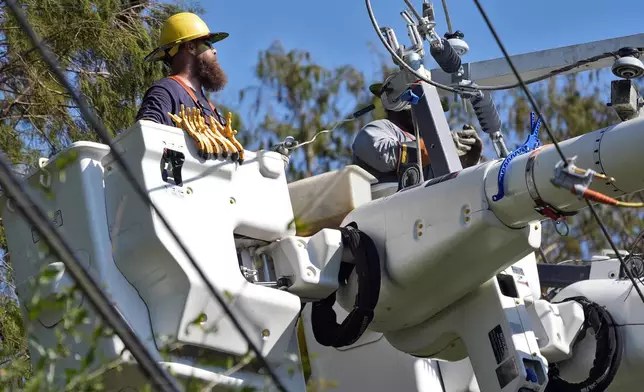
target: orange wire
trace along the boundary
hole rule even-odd
[[[624,207],[639,208],[644,207],[644,203],[638,203],[622,202],[609,196],[596,191],[590,189],[586,189],[581,196],[589,200],[598,202],[603,204],[612,205],[620,207]]]

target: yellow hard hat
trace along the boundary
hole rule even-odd
[[[161,60],[167,55],[174,56],[178,49],[178,44],[193,40],[206,38],[211,43],[217,42],[227,38],[230,34],[222,32],[211,33],[207,25],[200,17],[193,13],[187,12],[182,12],[170,16],[163,24],[158,45],[156,49],[144,58],[144,61],[156,61]]]

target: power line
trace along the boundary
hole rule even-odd
[[[474,0],[475,3],[503,54],[523,90],[531,104],[533,109],[539,118],[541,118],[545,129],[548,134],[565,165],[567,165],[567,160],[556,139],[552,133],[546,119],[542,114],[540,109],[531,93],[527,87],[500,39],[490,20],[478,0]],[[633,284],[643,303],[644,301],[644,296],[632,272],[621,254],[618,250],[607,229],[603,221],[592,204],[588,199],[584,199],[594,217],[612,249],[617,256],[626,274]]]
[[[446,0],[440,0],[442,1],[442,5],[446,21],[448,33],[450,33],[450,34],[454,32],[452,28],[451,20],[448,9]]]
[[[85,269],[73,253],[69,245],[56,230],[50,221],[27,193],[11,172],[10,165],[3,156],[0,156],[0,184],[3,190],[15,204],[20,213],[38,232],[51,249],[65,265],[66,269],[92,303],[97,311],[110,326],[123,342],[138,362],[145,372],[153,381],[161,391],[173,392],[181,390],[174,380],[150,354],[145,346],[123,318],[114,308],[100,286]]]
[[[281,391],[286,392],[285,388],[277,376],[272,370],[258,347],[243,328],[239,320],[233,313],[221,294],[217,291],[195,259],[170,225],[166,218],[152,201],[146,192],[138,183],[134,175],[125,162],[123,157],[111,139],[105,126],[90,109],[85,101],[75,90],[65,76],[50,50],[32,29],[23,12],[14,0],[5,0],[22,30],[28,37],[31,43],[37,50],[54,75],[77,104],[83,118],[95,131],[104,143],[110,147],[112,155],[139,197],[149,205],[170,233],[221,307],[229,317],[231,321],[246,341],[249,347],[262,367],[268,371],[276,387]]]

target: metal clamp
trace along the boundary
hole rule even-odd
[[[526,164],[525,175],[528,192],[535,204],[534,210],[541,215],[552,220],[557,224],[564,220],[567,216],[573,216],[577,214],[577,212],[568,212],[559,210],[543,200],[540,195],[536,187],[536,182],[534,176],[534,164],[538,155],[541,152],[543,145],[533,151],[530,155]]]
[[[556,187],[568,190],[577,196],[581,201],[585,192],[590,186],[594,178],[598,178],[612,183],[614,179],[599,173],[591,169],[582,169],[573,165],[577,157],[568,158],[566,163],[559,161],[555,167],[555,176],[551,179],[551,183]]]
[[[49,189],[51,186],[51,173],[44,167],[48,164],[49,160],[48,158],[40,157],[38,161],[38,165],[39,169],[42,173],[40,174],[39,181],[42,186],[46,189]]]
[[[522,146],[508,155],[501,164],[498,175],[498,193],[492,196],[492,200],[496,202],[500,200],[504,197],[504,178],[510,163],[516,157],[537,149],[541,144],[538,137],[538,133],[541,125],[541,117],[535,121],[535,113],[531,112],[530,116],[531,130],[529,136]]]

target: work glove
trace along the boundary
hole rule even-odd
[[[465,168],[473,166],[479,163],[482,153],[483,143],[476,130],[472,126],[465,124],[462,131],[452,131],[452,135],[462,166]]]

